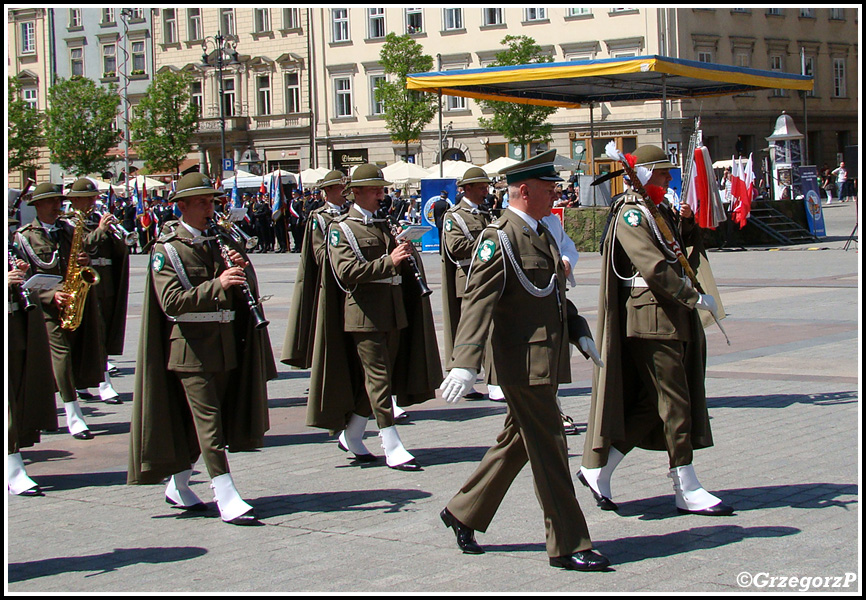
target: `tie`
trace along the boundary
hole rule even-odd
[[[539,236],[544,242],[548,242],[548,239],[546,235],[546,229],[539,220],[537,227],[537,232]]]
[[[55,226],[51,229],[47,230],[49,236],[54,243],[59,243],[60,239],[60,228]]]

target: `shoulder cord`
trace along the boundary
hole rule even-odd
[[[17,239],[19,240],[19,244],[25,251],[32,262],[41,269],[50,269],[57,265],[59,257],[59,250],[55,249],[49,262],[45,262],[40,259],[30,245],[26,237],[19,232],[16,232]]]
[[[475,260],[477,256],[478,251],[484,232],[482,231],[475,241],[473,252],[466,278],[466,285],[467,287],[471,277],[472,269],[475,264]],[[504,291],[507,278],[507,270],[504,263],[505,259],[503,255],[503,281],[502,286],[499,292],[498,298],[501,298]]]
[[[193,287],[184,268],[183,263],[176,249],[170,243],[166,242],[164,246],[166,253],[176,272],[179,280],[183,288],[188,291]]]
[[[656,221],[651,212],[644,206],[640,204],[637,205],[646,216],[649,222],[650,226],[661,245],[663,252],[673,259],[666,261],[670,263],[678,262],[676,249],[670,247],[670,243],[666,241],[660,230]],[[678,242],[673,239],[673,243],[678,249]]]
[[[525,273],[517,263],[507,234],[503,230],[498,230],[498,235],[505,254],[507,255],[510,261],[518,280],[527,292],[533,296],[540,298],[549,296],[556,288],[557,279],[555,270],[547,287],[543,289],[536,287],[527,277]]]
[[[477,242],[477,239],[473,239],[464,220],[455,211],[450,213],[455,218],[458,226],[468,241],[472,242]],[[460,261],[454,259],[450,253],[447,246],[443,243],[444,256],[446,256],[449,261],[456,266],[460,266]]]
[[[330,229],[335,225],[339,225],[341,229],[346,235],[347,241],[358,259],[362,262],[367,262],[358,249],[356,240],[349,227],[342,222],[332,221],[328,228],[328,235],[326,238],[326,245],[328,256],[328,263],[337,286],[345,293],[351,295],[357,288],[357,284],[350,290],[343,286],[334,268],[334,262],[331,256],[331,245],[329,241],[330,235]]]

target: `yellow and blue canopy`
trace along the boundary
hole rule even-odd
[[[411,74],[407,78],[408,89],[487,100],[571,108],[578,108],[584,103],[601,102],[673,99],[728,95],[763,89],[787,89],[809,91],[813,85],[812,77],[650,55],[638,57],[521,65]]]

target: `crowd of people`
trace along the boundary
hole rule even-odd
[[[354,465],[380,460],[363,442],[369,421],[375,421],[388,468],[410,472],[425,470],[396,431],[401,408],[431,400],[438,392],[449,403],[482,395],[473,389],[482,368],[491,398],[497,393],[507,406],[503,429],[472,475],[439,513],[464,554],[484,554],[475,532],[485,532],[518,473],[529,463],[542,512],[550,566],[569,570],[606,571],[611,562],[595,549],[568,470],[567,425],[556,392],[569,381],[571,345],[594,364],[592,404],[579,481],[588,487],[600,509],[617,511],[610,488],[613,469],[635,447],[667,451],[677,510],[688,513],[724,517],[734,510],[699,484],[692,463],[692,450],[713,445],[703,385],[707,352],[700,312],[720,313],[716,289],[702,269],[677,260],[697,229],[687,205],[676,215],[663,198],[673,166],[659,147],[638,147],[632,163],[650,175],[644,180],[631,171],[632,188],[614,200],[603,248],[602,292],[599,297],[598,348],[586,322],[565,294],[579,256],[551,210],[556,203],[578,201],[574,187],[557,176],[553,149],[505,169],[505,188],[491,193],[491,180],[481,168],[470,169],[459,182],[459,198],[439,214],[446,340],[444,376],[424,267],[411,240],[419,209],[417,197],[391,189],[377,165],[359,165],[350,178],[331,170],[313,192],[294,190],[277,211],[266,196],[245,195],[234,226],[219,219],[232,208],[207,175],[185,174],[166,203],[154,207],[140,249],[149,253],[135,372],[127,483],[166,484],[164,501],[182,512],[208,510],[189,484],[193,467],[202,458],[222,521],[234,525],[258,524],[254,508],[235,488],[227,453],[262,448],[269,427],[267,382],[278,375],[250,252],[300,252],[300,259],[280,362],[311,371],[306,425],[328,430]],[[124,231],[142,230],[142,215],[126,200],[102,214],[92,212],[100,192],[87,178],[77,180],[67,194],[51,183],[41,183],[26,198],[38,217],[16,228],[9,251],[8,300],[13,360],[10,364],[8,491],[21,496],[42,495],[39,485],[27,476],[20,450],[38,443],[40,431],[58,429],[53,387],[43,375],[50,368],[63,401],[69,433],[79,441],[93,438],[78,404],[77,390],[110,382],[108,356],[123,352],[130,248]],[[69,200],[75,212],[62,214],[62,201]]]

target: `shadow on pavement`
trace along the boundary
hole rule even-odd
[[[325,513],[347,511],[372,511],[388,513],[397,513],[419,500],[432,497],[431,493],[422,490],[408,489],[373,489],[367,490],[333,491],[304,494],[294,494],[254,498],[247,501],[254,506],[259,519],[263,519],[302,512]]]
[[[67,573],[92,571],[87,577],[111,572],[123,567],[145,563],[155,564],[182,561],[200,557],[207,553],[206,548],[194,547],[173,547],[169,548],[119,548],[109,553],[87,556],[60,557],[22,563],[8,563],[8,581],[11,583]]]
[[[852,391],[809,394],[781,394],[746,396],[708,397],[707,404],[709,408],[783,408],[798,404],[812,404],[822,406],[845,404],[853,403],[859,400],[858,391]]]

